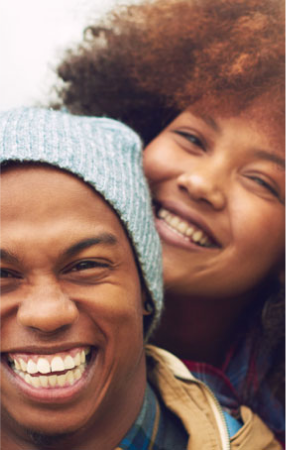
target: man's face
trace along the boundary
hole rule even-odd
[[[121,408],[132,406],[132,390],[143,395],[145,386],[145,367],[143,347],[142,304],[142,295],[139,277],[130,244],[117,216],[102,198],[84,183],[71,175],[55,169],[28,166],[6,170],[1,176],[1,347],[1,376],[2,424],[12,423],[16,430],[30,430],[46,434],[69,433],[85,427],[84,433],[104,427],[113,413],[118,414]]]

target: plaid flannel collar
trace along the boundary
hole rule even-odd
[[[160,403],[150,385],[147,385],[143,405],[135,423],[121,442],[116,450],[174,450],[174,448],[185,448],[188,437],[186,432],[182,426],[178,426],[178,422],[173,420],[171,415],[167,411],[165,407]]]

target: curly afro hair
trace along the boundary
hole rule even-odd
[[[65,83],[58,90],[60,106],[64,106],[72,113],[88,115],[106,115],[120,120],[128,124],[138,132],[146,143],[153,139],[160,131],[182,111],[200,99],[207,99],[208,109],[218,109],[222,112],[237,113],[263,94],[268,93],[272,103],[277,103],[277,114],[284,115],[284,2],[280,0],[157,0],[115,9],[101,22],[86,29],[84,41],[78,48],[68,51],[58,69],[58,75]]]

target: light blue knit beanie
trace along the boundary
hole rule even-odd
[[[142,170],[142,151],[141,142],[137,134],[126,126],[112,119],[75,116],[61,112],[38,108],[21,108],[0,113],[0,162],[15,160],[20,162],[31,161],[47,163],[72,172],[91,185],[111,204],[119,216],[132,242],[146,286],[154,305],[154,312],[145,334],[146,338],[150,335],[160,317],[162,306],[162,282],[161,251],[159,239],[153,221],[149,191]]]

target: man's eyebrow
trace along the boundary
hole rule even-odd
[[[253,156],[257,158],[258,158],[273,162],[275,163],[281,167],[285,170],[285,159],[279,156],[275,153],[264,150],[260,149],[262,150],[256,150],[253,152]]]
[[[87,238],[79,241],[74,244],[63,252],[63,256],[66,257],[70,257],[80,252],[81,251],[86,249],[95,245],[104,244],[110,245],[112,246],[118,244],[118,240],[117,240],[116,236],[110,233],[103,233],[96,236]]]

